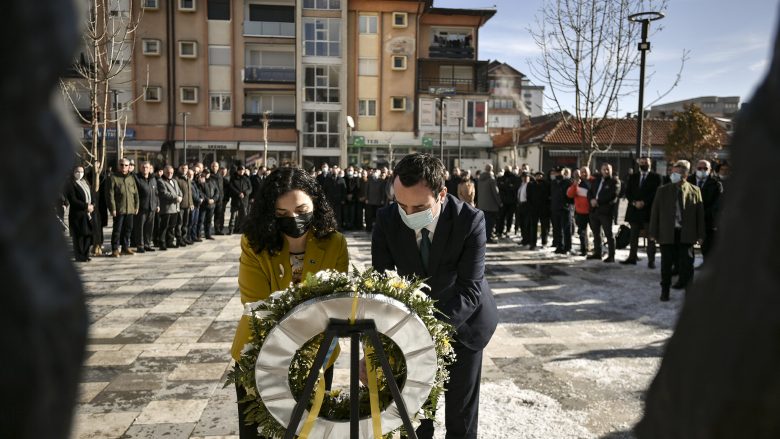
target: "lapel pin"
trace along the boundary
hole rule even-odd
[[[284,268],[282,264],[280,262],[279,267],[280,272],[279,276],[281,279],[284,275]]]

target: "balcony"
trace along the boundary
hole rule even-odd
[[[265,37],[272,37],[295,38],[295,23],[291,22],[278,22],[256,21],[244,21],[244,36]]]
[[[246,67],[244,70],[244,76],[243,81],[246,83],[296,83],[296,78],[295,69],[292,67]]]
[[[431,45],[429,48],[429,57],[435,59],[474,59],[474,48],[470,46],[452,45],[454,46],[442,45]]]
[[[420,77],[418,80],[418,90],[423,93],[438,94],[463,94],[488,93],[488,86],[487,79],[481,80],[450,78],[434,78]]]
[[[279,114],[271,113],[269,116],[269,128],[295,128],[296,124],[296,114]],[[242,116],[242,127],[263,127],[263,114],[245,113]]]

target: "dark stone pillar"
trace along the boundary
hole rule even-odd
[[[0,179],[0,353],[0,438],[68,438],[71,426],[79,375],[86,339],[87,317],[81,284],[66,248],[65,239],[59,227],[52,208],[74,161],[73,146],[58,114],[52,109],[52,101],[61,98],[57,89],[58,78],[70,63],[76,45],[80,40],[77,15],[73,1],[50,0],[28,1],[16,0],[3,3],[3,25],[0,29],[5,49],[5,61],[0,73],[0,137],[3,164]]]
[[[648,392],[644,417],[635,429],[639,438],[687,439],[708,438],[780,438],[780,201],[777,179],[780,160],[780,37],[775,42],[773,59],[769,74],[739,118],[731,147],[733,172],[726,204],[722,207],[717,242],[705,268],[688,292],[675,333],[670,340],[660,369]]]

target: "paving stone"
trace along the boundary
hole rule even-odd
[[[120,439],[157,439],[161,438],[170,439],[184,439],[189,438],[195,426],[195,423],[173,424],[168,423],[164,424],[140,425],[132,425]]]
[[[116,438],[121,436],[128,428],[138,414],[137,412],[121,412],[117,411],[109,413],[78,413],[74,419],[74,429],[71,438],[76,439],[93,439]]]
[[[76,400],[80,403],[88,403],[100,393],[110,382],[83,382],[79,384],[78,400]]]
[[[227,367],[226,361],[221,363],[207,363],[179,364],[177,367],[168,377],[169,380],[197,380],[214,381],[219,380],[224,373]]]
[[[162,388],[163,384],[164,374],[140,373],[123,373],[115,378],[106,389],[108,391],[133,391],[156,390]]]
[[[101,351],[93,353],[92,355],[88,357],[84,364],[87,366],[100,366],[123,365],[129,365],[133,363],[140,353],[129,351],[119,351]]]
[[[193,423],[199,421],[202,413],[208,403],[208,399],[196,399],[194,400],[164,400],[152,401],[142,410],[135,423],[140,424]]]

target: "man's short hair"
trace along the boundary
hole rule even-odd
[[[416,153],[407,155],[397,163],[393,170],[393,175],[399,179],[403,186],[408,187],[414,186],[422,181],[436,194],[443,190],[445,183],[445,168],[442,162],[438,159],[429,154],[423,153]]]
[[[685,160],[678,160],[674,165],[674,167],[683,168],[688,172],[690,171],[691,167],[691,165],[689,161]]]

